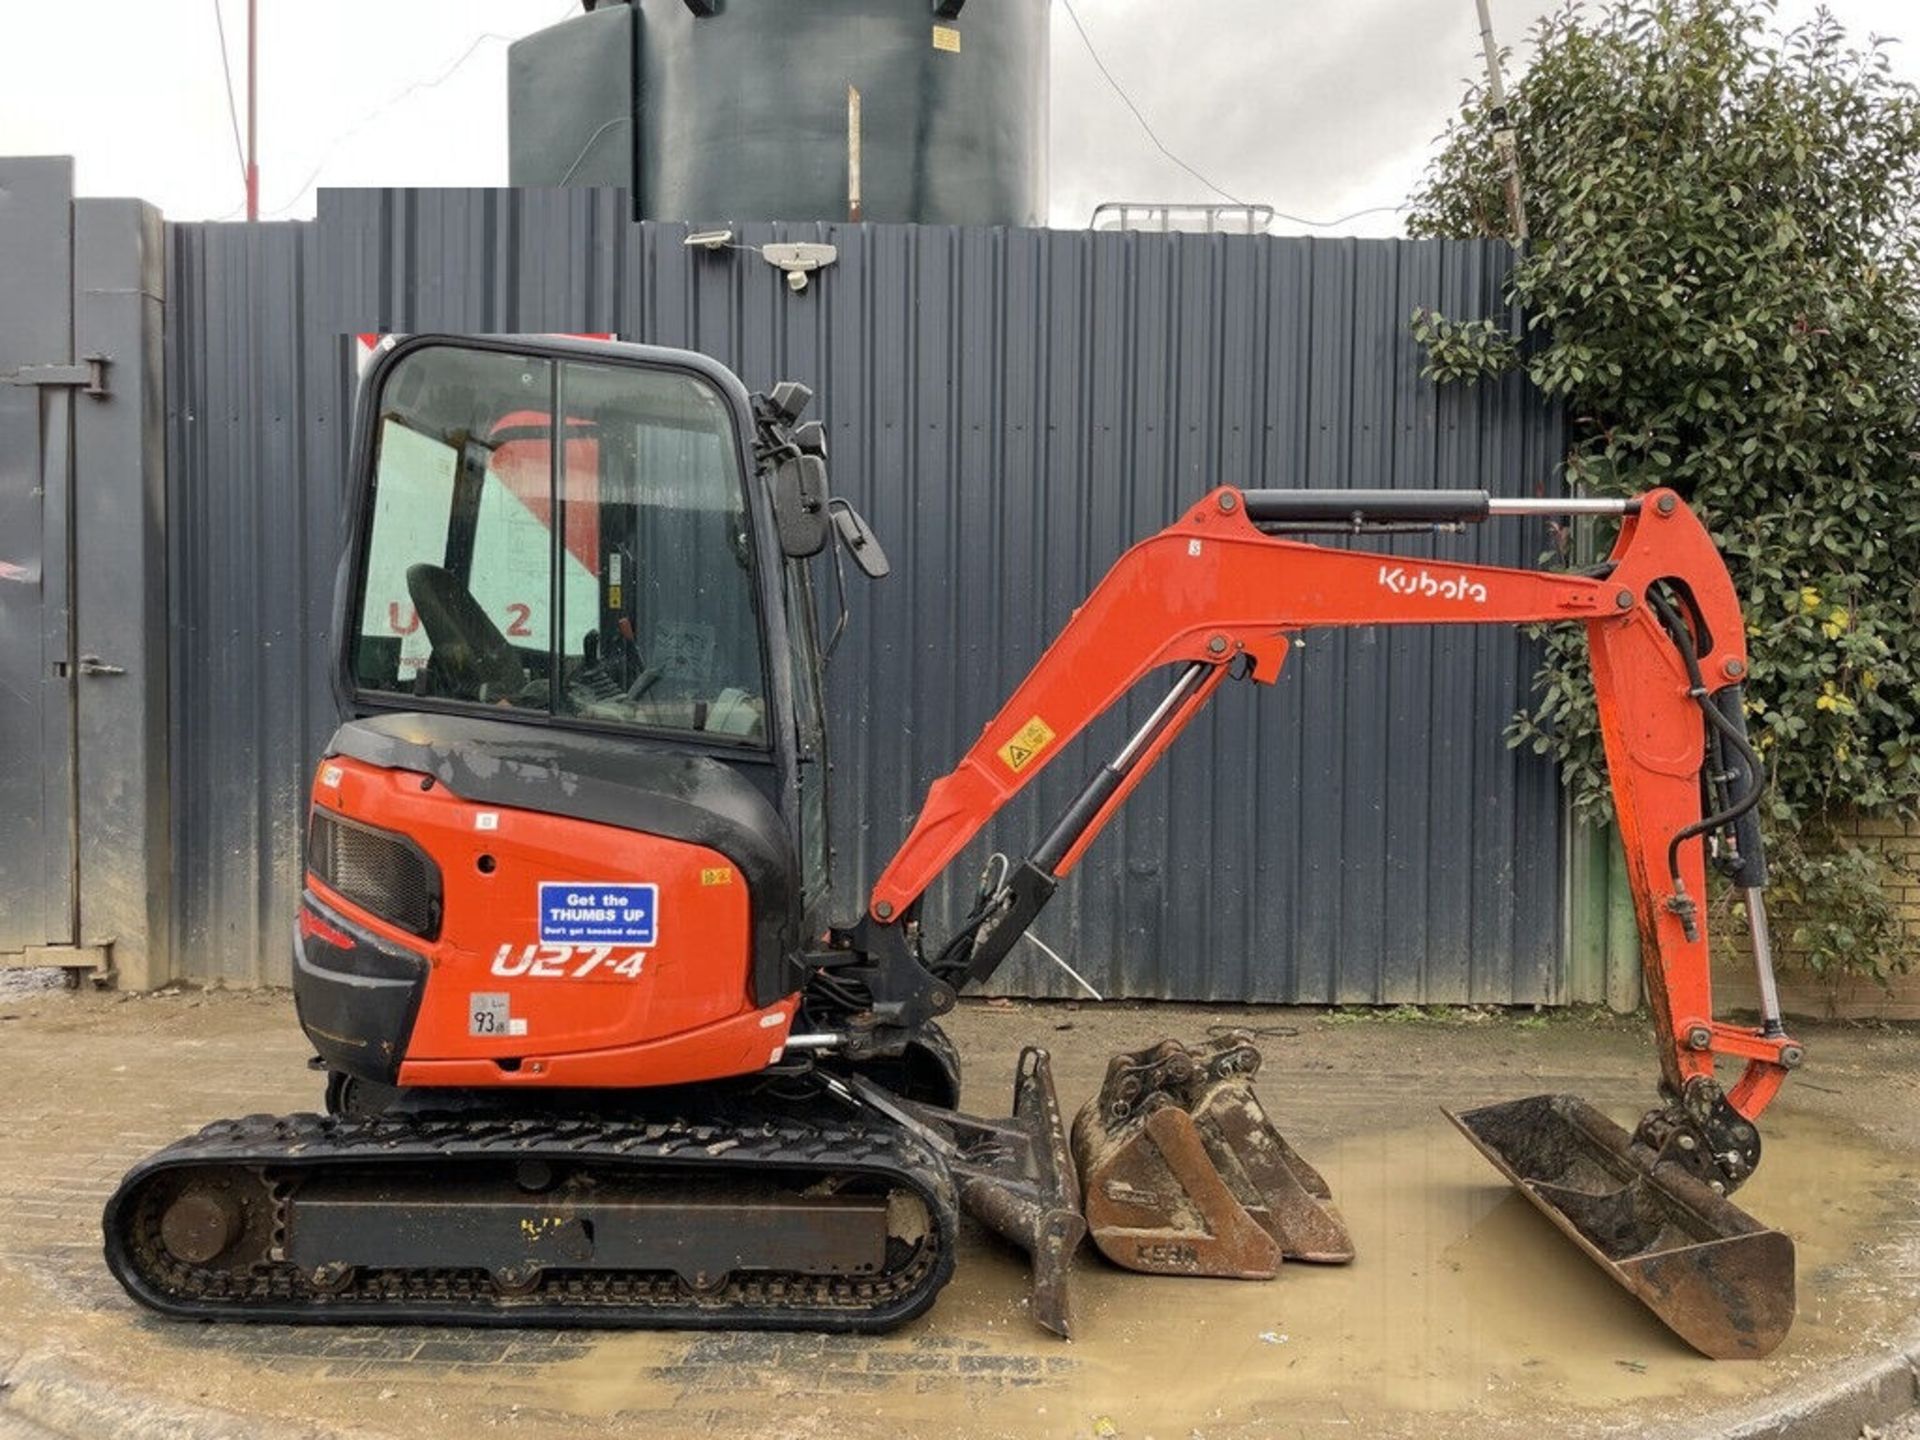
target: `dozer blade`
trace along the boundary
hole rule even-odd
[[[1029,1255],[1031,1266],[1030,1310],[1036,1322],[1062,1338],[1071,1335],[1068,1272],[1087,1227],[1080,1212],[1078,1189],[1047,1050],[1028,1046],[1019,1060],[1010,1119],[983,1118],[899,1098],[861,1076],[847,1082],[870,1104],[913,1130],[942,1153],[953,1176],[962,1208]]]
[[[1120,1266],[1148,1273],[1251,1279],[1272,1279],[1285,1258],[1339,1264],[1353,1259],[1354,1247],[1324,1179],[1280,1136],[1253,1092],[1251,1081],[1262,1059],[1248,1036],[1235,1032],[1193,1050],[1173,1040],[1112,1058],[1101,1091],[1078,1115],[1072,1132],[1088,1223],[1101,1252]]]
[[[1672,1160],[1664,1160],[1585,1102],[1571,1095],[1543,1095],[1447,1115],[1475,1146],[1558,1228],[1686,1342],[1712,1359],[1759,1358],[1769,1354],[1787,1333],[1795,1311],[1794,1249],[1790,1237],[1762,1225]]]

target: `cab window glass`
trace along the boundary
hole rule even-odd
[[[729,412],[712,387],[682,372],[574,362],[549,363],[434,346],[405,357],[390,372],[381,397],[382,427],[355,672],[362,689],[459,702],[535,709],[597,723],[699,733],[742,743],[765,744],[765,688],[743,485]]]
[[[429,648],[407,589],[406,572],[411,565],[444,556],[458,452],[451,445],[409,429],[396,418],[385,419],[378,440],[380,473],[387,479],[376,491],[357,659],[367,670],[361,679],[411,681],[426,661]]]
[[[498,617],[508,640],[517,645],[536,640],[544,650],[553,631],[551,530],[553,510],[549,495],[551,479],[545,416],[512,415],[494,430],[495,446],[483,479],[475,519],[470,588],[488,614]],[[581,525],[569,515],[569,544],[558,554],[563,594],[575,607],[592,608],[595,586],[590,534],[584,547],[578,543]],[[566,445],[567,477],[597,465],[597,447],[592,440],[575,440]]]

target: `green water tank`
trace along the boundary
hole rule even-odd
[[[509,51],[510,177],[514,186],[614,184],[632,191],[637,217],[706,223],[766,220],[865,220],[980,225],[1037,225],[1045,220],[1049,53],[1048,0],[598,0],[591,10],[517,41]]]

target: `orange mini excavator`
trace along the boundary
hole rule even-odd
[[[1329,626],[1580,623],[1586,630],[1655,1025],[1662,1095],[1631,1135],[1572,1096],[1541,1096],[1454,1116],[1469,1138],[1560,1228],[1682,1336],[1712,1356],[1764,1355],[1791,1324],[1793,1248],[1728,1202],[1761,1153],[1754,1123],[1802,1052],[1782,1027],[1770,979],[1756,805],[1762,771],[1743,726],[1744,634],[1735,592],[1706,529],[1673,492],[1628,501],[1491,499],[1485,492],[1212,490],[1116,562],[951,773],[933,783],[913,827],[850,925],[830,916],[823,669],[807,559],[829,547],[875,578],[888,567],[870,527],[827,487],[824,434],[796,383],[753,396],[724,367],[693,353],[565,338],[416,336],[385,344],[364,378],[353,446],[353,521],[338,590],[334,683],[343,718],[314,774],[293,955],[298,1016],[327,1075],[327,1114],[222,1120],[140,1162],[106,1206],[106,1259],[135,1298],[171,1316],[266,1321],[886,1329],[924,1311],[951,1274],[963,1207],[1033,1257],[1035,1318],[1065,1334],[1068,1265],[1089,1224],[1106,1254],[1148,1272],[1270,1276],[1282,1255],[1340,1261],[1353,1251],[1324,1182],[1267,1124],[1248,1085],[1259,1054],[1240,1036],[1194,1050],[1169,1042],[1116,1058],[1068,1142],[1044,1051],[1023,1055],[1010,1118],[960,1113],[958,1059],[936,1023],[966,984],[987,980],[1150,767],[1227,681],[1276,682],[1293,633]],[[1086,783],[1026,860],[991,864],[965,922],[936,939],[920,913],[927,888],[1008,801],[1133,687],[1164,670],[1171,682],[1143,725]],[[1618,517],[1611,556],[1578,574],[1394,559],[1327,540],[1574,512]],[[1743,889],[1763,998],[1757,1027],[1712,1015],[1705,902],[1709,862]],[[1723,1090],[1717,1060],[1745,1066]]]

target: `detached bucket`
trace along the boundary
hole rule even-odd
[[[1101,1252],[1122,1267],[1149,1273],[1252,1279],[1272,1279],[1285,1258],[1331,1263],[1351,1261],[1354,1247],[1323,1178],[1280,1136],[1254,1094],[1251,1083],[1262,1059],[1247,1036],[1233,1033],[1194,1051],[1173,1040],[1112,1058],[1100,1093],[1078,1114],[1073,1131],[1074,1155],[1080,1172],[1086,1221]]]
[[[1789,1236],[1761,1224],[1672,1161],[1662,1161],[1578,1096],[1544,1095],[1447,1115],[1490,1161],[1563,1232],[1682,1339],[1711,1358],[1762,1358],[1781,1343],[1795,1313],[1794,1249]]]

